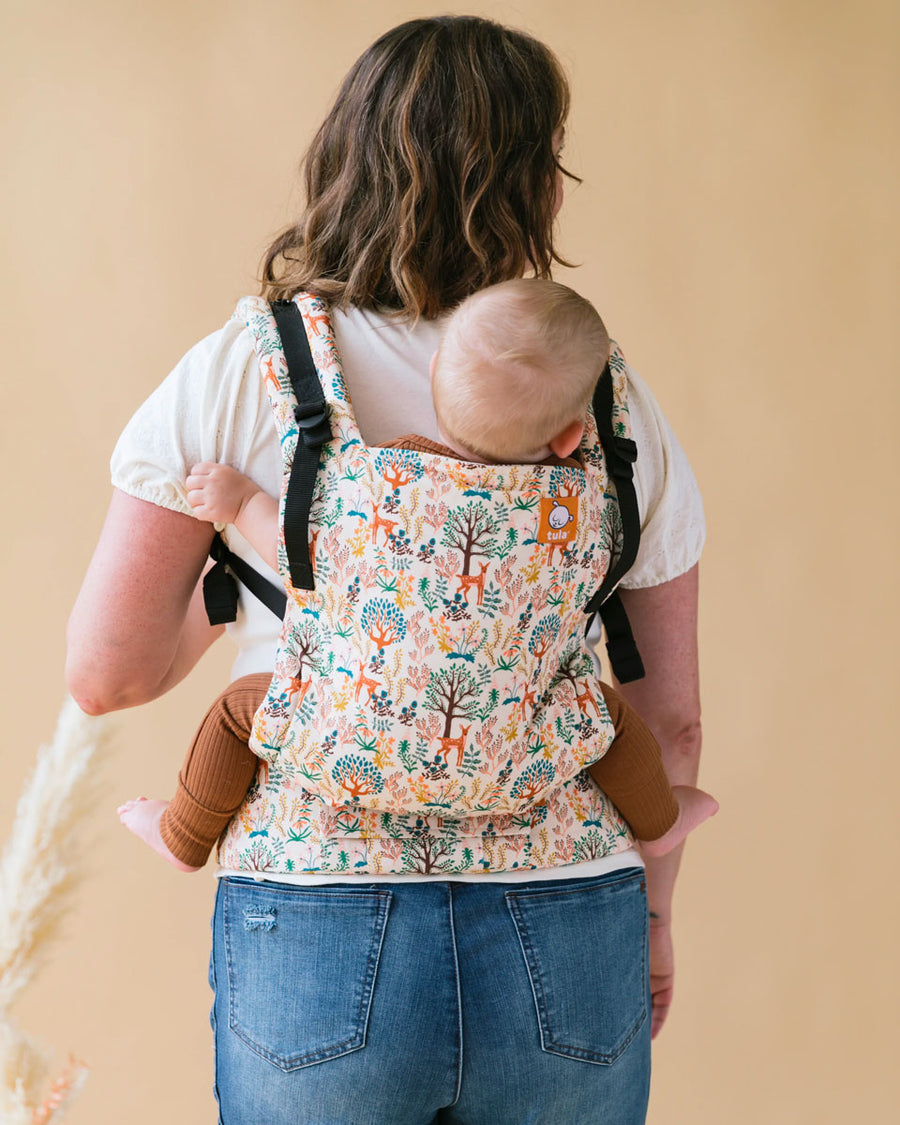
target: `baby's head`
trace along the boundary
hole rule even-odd
[[[569,288],[547,280],[517,279],[483,289],[466,299],[450,316],[432,364],[432,392],[440,429],[445,442],[463,455],[472,454],[479,460],[507,463],[540,461],[554,453],[566,457],[579,445],[588,404],[609,356],[609,337],[593,305]]]

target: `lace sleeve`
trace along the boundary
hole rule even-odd
[[[656,401],[644,382],[629,368],[629,404],[633,435],[638,447],[635,480],[642,530],[640,549],[634,566],[620,583],[623,588],[643,588],[662,584],[688,571],[699,559],[705,539],[705,522],[701,496],[690,463]]]
[[[117,442],[110,464],[112,485],[130,495],[176,511],[193,514],[187,502],[184,482],[191,466],[199,461],[221,461],[245,471],[259,419],[268,419],[268,411],[260,404],[261,384],[249,334],[234,321],[197,343],[133,415]]]

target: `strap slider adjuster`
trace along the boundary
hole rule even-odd
[[[610,459],[610,470],[613,476],[619,478],[631,479],[633,475],[632,467],[637,460],[638,454],[636,443],[631,439],[616,436],[613,447],[613,455]]]
[[[299,404],[294,407],[294,416],[302,436],[304,443],[308,448],[317,449],[332,438],[332,433],[329,421],[330,412],[327,404],[315,403]]]

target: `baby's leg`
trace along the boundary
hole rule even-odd
[[[718,803],[710,794],[693,786],[677,785],[672,787],[672,792],[678,808],[677,816],[671,827],[661,835],[651,839],[638,836],[641,852],[646,856],[659,857],[667,854],[683,842],[688,834],[718,811]]]
[[[606,755],[590,767],[590,773],[628,822],[645,855],[662,856],[677,847],[691,831],[717,811],[719,805],[708,793],[690,786],[671,786],[664,771],[659,744],[645,723],[617,692],[603,683],[604,697],[616,731],[615,740]]]
[[[170,802],[165,800],[152,800],[142,796],[118,806],[117,813],[122,824],[161,855],[170,863],[181,871],[191,873],[200,869],[200,865],[190,865],[181,861],[168,847],[161,837],[160,824],[163,813],[168,809]]]
[[[253,717],[271,681],[270,674],[245,676],[230,685],[209,710],[200,727],[183,765],[176,794],[171,802],[139,798],[120,807],[118,811],[122,823],[181,871],[195,871],[202,867],[221,833],[242,802],[259,764],[247,745]]]

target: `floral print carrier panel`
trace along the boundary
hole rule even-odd
[[[556,865],[628,847],[627,828],[584,769],[607,751],[614,734],[585,640],[585,604],[601,585],[620,536],[620,517],[591,415],[580,451],[581,468],[558,465],[481,465],[414,450],[368,447],[360,437],[324,303],[303,294],[297,300],[330,413],[333,439],[323,447],[309,519],[315,590],[293,588],[281,533],[278,564],[289,596],[272,684],[254,722],[251,747],[264,764],[247,804],[225,839],[221,860],[226,866],[275,870],[455,871]],[[294,398],[274,318],[262,298],[246,298],[237,309],[253,336],[283,451],[282,516],[297,434]],[[615,346],[611,357],[618,429],[627,434],[624,361]],[[432,841],[432,862],[421,860],[422,840]]]

